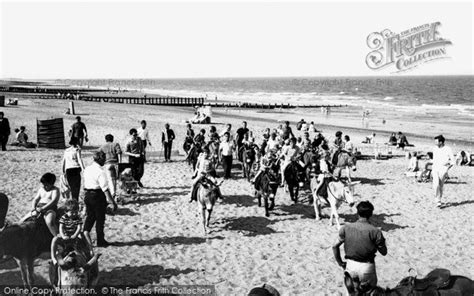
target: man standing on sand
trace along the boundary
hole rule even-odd
[[[243,145],[244,136],[249,132],[249,129],[247,127],[247,122],[245,121],[242,122],[242,127],[238,128],[236,132],[237,134],[236,143],[237,147],[237,151],[240,151],[240,149]],[[239,160],[241,160],[240,158]]]
[[[125,154],[129,156],[129,163],[131,164],[132,174],[133,178],[137,181],[140,187],[144,187],[141,181],[142,176],[143,178],[144,172],[144,152],[143,145],[141,140],[138,136],[138,133],[136,129],[132,128],[129,132],[131,137],[126,145],[126,149]]]
[[[141,123],[141,127],[137,129],[138,135],[138,136],[142,141],[144,152],[144,159],[146,162],[146,149],[147,145],[150,145],[151,147],[151,144],[149,136],[149,131],[147,128],[147,122],[144,120],[142,120]]]
[[[377,251],[384,256],[388,253],[384,237],[381,230],[370,224],[369,220],[373,213],[374,207],[369,201],[362,201],[357,206],[357,211],[359,218],[355,223],[349,223],[343,226],[339,231],[339,236],[338,241],[334,244],[333,249],[334,256],[338,264],[350,274],[352,278],[358,277],[361,283],[366,282],[375,288],[377,284],[377,277],[375,263],[374,259]],[[345,257],[347,262],[342,261],[339,247],[344,244]]]
[[[437,147],[434,148],[433,153],[433,164],[432,168],[433,186],[437,203],[437,207],[440,208],[443,206],[442,200],[444,183],[447,176],[448,171],[455,163],[455,159],[452,151],[450,147],[445,146],[445,138],[441,135],[439,135],[434,138],[436,141]]]
[[[100,147],[99,151],[105,152],[106,157],[104,167],[106,177],[108,184],[109,192],[115,200],[116,192],[116,187],[118,176],[118,165],[121,161],[122,151],[119,144],[114,142],[114,137],[110,134],[106,134],[105,139],[106,143]]]
[[[219,154],[221,157],[221,159],[224,171],[224,179],[230,179],[231,177],[231,173],[233,157],[233,150],[235,150],[233,141],[230,140],[230,136],[228,132],[226,132],[223,136],[223,140],[220,144],[219,149]]]
[[[83,228],[85,238],[90,246],[92,243],[90,232],[95,224],[96,228],[97,242],[97,247],[106,247],[110,245],[105,239],[104,232],[107,204],[109,203],[113,206],[113,210],[117,211],[117,205],[109,190],[105,174],[102,168],[106,160],[106,156],[104,152],[98,151],[93,154],[94,163],[84,169],[84,182],[85,194],[84,201],[86,208],[86,216]]]
[[[6,151],[6,145],[8,141],[9,136],[11,132],[10,130],[10,126],[9,122],[7,118],[4,118],[4,113],[2,112],[0,112],[0,143],[2,150],[2,151]]]
[[[164,157],[166,162],[170,162],[171,161],[170,156],[171,158],[172,143],[175,138],[174,130],[170,129],[170,125],[166,122],[165,127],[165,128],[162,132],[162,143],[164,147]]]
[[[73,138],[73,137],[78,139],[78,143],[81,148],[83,147],[84,140],[84,138],[87,143],[88,141],[88,133],[85,124],[81,121],[81,117],[77,115],[76,120],[76,121],[71,127],[71,138]]]

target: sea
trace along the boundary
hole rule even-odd
[[[348,105],[351,111],[345,114],[350,117],[358,118],[368,113],[374,119],[385,122],[391,119],[396,119],[402,122],[425,123],[423,126],[443,129],[439,132],[455,130],[457,139],[472,141],[472,119],[474,115],[473,95],[474,83],[474,76],[382,76],[360,77],[295,77],[273,78],[210,78],[188,79],[107,79],[55,80],[56,83],[81,86],[111,88],[109,89],[135,90],[153,94],[186,97],[204,97],[212,101],[229,101],[271,103],[313,104],[326,105]],[[372,124],[373,128],[379,124]]]

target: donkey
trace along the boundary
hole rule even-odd
[[[337,181],[332,180],[332,178],[328,178],[318,177],[320,178],[313,177],[311,180],[311,191],[313,195],[315,215],[317,220],[321,220],[321,203],[325,203],[330,205],[331,210],[329,222],[331,227],[335,218],[338,229],[340,228],[339,217],[337,211],[343,201],[347,203],[352,207],[354,204],[354,186],[361,182],[343,183],[341,180]],[[320,182],[324,183],[317,189]]]
[[[41,216],[37,217],[32,217],[23,222],[4,226],[6,214],[8,210],[8,197],[4,194],[0,192],[0,225],[4,225],[0,230],[0,259],[4,256],[13,256],[19,266],[23,283],[25,287],[30,288],[34,285],[34,259],[45,252],[50,252],[51,242],[53,237],[44,220]]]
[[[212,211],[219,194],[219,187],[222,183],[222,180],[219,184],[215,184],[208,179],[204,178],[205,179],[200,181],[197,193],[198,201],[201,206],[202,212],[203,226],[204,234],[207,235],[207,228],[209,227]]]
[[[334,164],[334,176],[338,178],[340,178],[342,174],[342,171],[345,169],[348,181],[351,182],[351,170],[356,172],[356,164],[357,160],[355,156],[352,154],[344,150],[338,152],[337,156],[335,156],[333,164]]]

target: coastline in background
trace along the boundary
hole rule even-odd
[[[333,109],[330,116],[324,116],[317,110],[296,110],[287,112],[299,115],[306,120],[328,125],[384,131],[400,131],[422,137],[430,137],[435,134],[443,133],[451,139],[466,142],[473,142],[472,127],[472,119],[474,115],[472,92],[474,88],[474,76],[429,76],[377,77],[266,78],[182,79],[97,79],[75,80],[57,80],[53,82],[71,85],[139,90],[145,93],[174,96],[206,97],[211,101],[231,101],[270,103],[278,102],[300,104],[340,104],[349,105],[348,108]],[[369,113],[364,119],[363,112]]]

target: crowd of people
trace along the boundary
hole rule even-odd
[[[82,155],[82,146],[89,140],[86,126],[78,115],[70,131],[69,147],[65,149],[61,165],[60,185],[56,188],[56,176],[51,173],[44,174],[39,181],[42,185],[33,200],[31,213],[24,217],[23,221],[40,213],[54,238],[51,245],[52,262],[57,262],[58,254],[64,250],[76,247],[77,240],[81,240],[89,248],[90,254],[94,255],[94,246],[90,233],[95,225],[98,247],[107,247],[110,243],[105,239],[104,228],[108,206],[114,212],[117,208],[117,182],[121,173],[122,155],[128,156],[128,163],[132,177],[140,187],[144,187],[141,180],[145,172],[146,148],[152,145],[146,121],[141,121],[139,129],[131,128],[124,150],[111,134],[105,135],[105,142],[93,155],[93,163],[86,167]],[[256,167],[252,181],[254,182],[263,171],[271,166],[271,162],[279,162],[281,178],[280,185],[285,186],[284,171],[292,161],[300,161],[303,153],[310,151],[316,154],[318,159],[318,174],[331,175],[335,167],[337,155],[343,151],[352,154],[356,148],[349,135],[338,130],[330,141],[312,123],[308,124],[303,120],[297,124],[297,130],[302,132],[301,138],[295,135],[288,121],[273,129],[266,128],[261,136],[261,142],[257,143],[256,136],[245,120],[234,133],[230,123],[219,133],[215,126],[211,126],[207,135],[205,128],[196,133],[190,123],[187,127],[183,147],[187,154],[187,158],[197,155],[191,191],[191,201],[195,200],[196,185],[205,178],[213,184],[219,185],[217,169],[220,164],[223,168],[221,178],[232,179],[233,160],[244,161],[244,151],[250,149],[256,151]],[[335,260],[345,270],[374,286],[378,283],[374,260],[376,252],[386,256],[387,249],[382,231],[371,225],[370,220],[375,207],[368,201],[362,201],[357,206],[358,222],[345,224],[339,231],[338,239],[333,248]],[[432,176],[434,193],[438,208],[443,206],[443,190],[447,172],[457,162],[450,147],[445,145],[445,138],[441,135],[435,137],[436,145],[433,151],[432,164]],[[171,162],[173,142],[177,137],[167,122],[161,133],[161,139],[164,150],[164,162]],[[10,128],[8,121],[0,111],[0,140],[4,151],[9,136]],[[404,149],[409,143],[400,131],[397,138],[394,132],[388,141],[392,144]],[[56,225],[56,211],[60,197],[65,198],[65,213]],[[408,172],[419,172],[418,154],[411,153]],[[23,125],[18,131],[16,138],[18,142],[27,143],[28,139]],[[81,219],[80,206],[81,187],[84,189],[85,218]],[[339,248],[344,245],[346,262],[342,260]],[[315,133],[312,139],[309,133]]]

